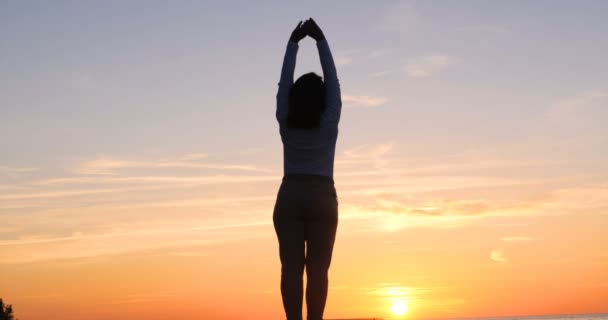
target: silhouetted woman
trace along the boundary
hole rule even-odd
[[[304,22],[300,22],[292,33],[286,48],[277,95],[276,117],[279,123],[283,152],[284,176],[278,194],[273,215],[273,220],[280,247],[281,273],[281,290],[284,308],[288,320],[302,320],[303,288],[303,272],[306,267],[307,279],[306,298],[308,320],[322,320],[328,289],[328,271],[331,260],[338,220],[338,201],[333,179],[334,156],[341,110],[341,94],[335,66],[328,44],[322,31],[312,18]],[[314,73],[303,74],[294,84],[293,78],[299,41],[308,35],[315,39],[322,67],[324,79]]]

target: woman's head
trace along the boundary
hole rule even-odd
[[[291,88],[289,96],[289,106],[287,120],[288,127],[293,128],[314,128],[319,127],[322,113],[325,111],[325,88],[324,83],[321,77],[312,72],[303,75],[297,79]]]

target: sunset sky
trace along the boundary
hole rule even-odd
[[[608,312],[608,18],[608,1],[348,1],[291,3],[274,1],[4,1],[0,3],[0,298],[13,305],[20,320],[141,319],[282,319],[278,244],[272,223],[272,210],[282,175],[282,147],[274,114],[281,63],[290,33],[299,21],[312,16],[324,31],[336,61],[342,92],[343,107],[335,163],[335,180],[339,201],[339,224],[331,269],[326,318],[381,317],[387,319],[418,319],[516,315]],[[295,77],[310,71],[322,73],[313,39],[301,40]],[[394,308],[408,309],[404,316],[395,315]]]

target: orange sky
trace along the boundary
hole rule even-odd
[[[330,293],[325,317],[394,317],[390,310],[394,301],[403,301],[408,308],[406,319],[451,317],[603,312],[608,291],[607,219],[604,212],[608,198],[608,187],[585,185],[578,179],[527,178],[505,177],[504,168],[514,164],[499,160],[476,160],[477,154],[454,158],[445,166],[405,164],[390,145],[358,147],[337,156],[337,181],[340,205],[340,220],[330,278]],[[3,226],[5,232],[20,228],[39,235],[0,241],[5,253],[0,264],[0,285],[4,299],[13,304],[22,319],[39,319],[52,315],[66,319],[96,319],[119,316],[134,318],[159,319],[171,315],[190,319],[201,318],[236,319],[252,314],[269,318],[281,318],[278,247],[270,217],[278,182],[274,173],[258,172],[246,176],[230,174],[192,180],[193,174],[169,179],[158,173],[167,170],[197,170],[194,165],[208,163],[204,156],[189,156],[173,161],[103,159],[82,163],[79,170],[94,170],[111,174],[72,180],[41,180],[30,183],[46,191],[2,194],[4,210],[32,210],[27,221],[10,221]],[[454,173],[462,170],[484,170],[484,175]],[[518,164],[521,171],[534,170],[537,164]],[[64,189],[89,191],[77,195]],[[49,234],[51,225],[59,231],[54,235]],[[156,172],[158,176],[147,176],[145,171]],[[147,180],[159,182],[152,187]],[[104,187],[90,188],[100,182]]]

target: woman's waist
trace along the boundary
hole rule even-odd
[[[325,183],[333,185],[334,183],[333,177],[325,175],[320,174],[302,173],[286,173],[283,177],[283,182],[295,181],[306,182],[316,182]]]

